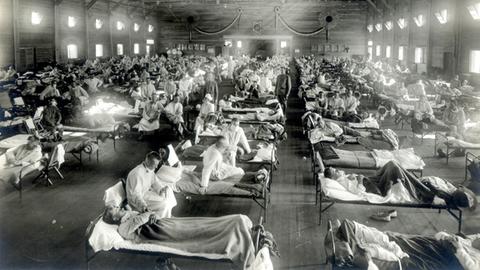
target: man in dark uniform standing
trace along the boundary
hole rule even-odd
[[[291,87],[291,80],[290,76],[286,73],[286,68],[282,67],[281,70],[281,74],[278,75],[276,80],[275,93],[282,107],[284,113],[286,113],[287,101],[287,99],[290,93]]]

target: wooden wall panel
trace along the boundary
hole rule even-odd
[[[13,32],[13,21],[12,14],[13,6],[11,0],[0,1],[0,67],[10,65],[14,63],[14,55]]]

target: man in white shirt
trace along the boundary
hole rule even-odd
[[[203,165],[201,181],[201,186],[199,190],[200,194],[204,194],[207,192],[210,179],[220,181],[232,176],[239,175],[243,175],[244,173],[243,169],[239,168],[226,164],[223,160],[223,154],[226,150],[228,146],[227,140],[224,137],[220,137],[215,144],[211,145],[202,155],[203,159]]]
[[[186,129],[183,117],[183,105],[180,103],[178,95],[174,95],[173,100],[173,101],[168,104],[165,108],[165,114],[167,118],[173,126],[175,130],[178,134],[181,137],[183,137],[184,133],[184,131],[188,129]]]
[[[344,100],[345,111],[346,113],[355,114],[357,113],[357,110],[356,110],[359,104],[359,103],[358,99],[354,96],[353,96],[351,91],[349,89],[346,94],[346,96]]]
[[[236,157],[237,151],[240,151],[240,154],[246,153],[250,153],[251,151],[248,141],[244,132],[243,128],[240,127],[240,123],[237,118],[233,118],[231,122],[227,127],[221,134],[225,137],[228,145],[227,150],[228,157],[226,161],[229,165],[236,166]]]
[[[100,92],[98,88],[99,87],[103,84],[98,78],[91,74],[89,78],[85,80],[85,84],[86,83],[88,87],[87,89],[90,94],[91,94],[95,93]]]
[[[154,171],[158,166],[161,160],[160,154],[152,151],[146,155],[146,157],[144,161],[133,169],[128,175],[126,183],[126,192],[128,203],[134,210],[142,213],[152,211],[160,218],[170,218],[172,209],[177,203],[172,189],[167,186],[162,185],[157,178]]]

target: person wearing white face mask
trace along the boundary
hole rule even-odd
[[[201,133],[204,127],[205,119],[208,115],[214,112],[215,112],[215,107],[213,103],[212,104],[213,99],[211,95],[210,94],[206,94],[202,104],[200,107],[198,117],[196,118],[194,130],[195,130],[195,142],[198,143],[199,141],[198,135]]]
[[[236,155],[238,150],[242,154],[245,152],[250,154],[251,150],[249,144],[244,132],[243,128],[240,127],[240,123],[237,118],[233,118],[231,122],[227,127],[222,133],[225,138],[228,145],[226,152],[227,156],[226,162],[230,165],[235,166],[236,164]]]

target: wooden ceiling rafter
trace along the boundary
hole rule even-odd
[[[366,2],[370,4],[370,5],[377,13],[382,14],[383,14],[382,12],[372,0],[366,0]]]

